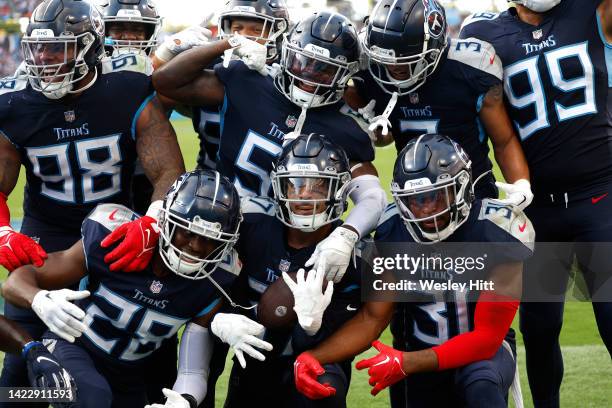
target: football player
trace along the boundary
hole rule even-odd
[[[81,223],[88,213],[100,202],[128,203],[131,177],[137,154],[155,187],[155,197],[160,199],[176,177],[184,171],[184,165],[175,134],[154,94],[150,77],[151,70],[147,59],[129,53],[116,58],[104,58],[104,24],[96,8],[88,2],[68,0],[47,0],[36,7],[22,41],[27,76],[0,79],[0,164],[0,264],[10,271],[24,264],[42,265],[47,252],[67,249],[79,240]],[[143,241],[154,227],[158,204],[150,209],[152,217],[144,217],[122,228],[122,233],[127,235],[131,258],[122,264],[114,264],[112,269],[134,267],[140,260],[133,261],[136,256],[151,257],[153,248]],[[24,215],[21,232],[12,230],[6,199],[15,186],[22,163],[26,170],[27,181],[24,196]],[[17,386],[26,382],[25,367],[20,359],[5,355],[1,386]],[[18,322],[35,338],[39,338],[45,328],[31,312],[7,304],[5,314]]]
[[[207,367],[211,351],[207,326],[230,285],[241,271],[234,248],[241,220],[239,196],[231,182],[216,172],[199,170],[181,175],[168,192],[161,208],[159,226],[162,231],[153,262],[144,272],[136,274],[115,274],[103,260],[109,249],[100,247],[100,242],[107,234],[138,215],[120,204],[100,204],[82,223],[82,239],[67,250],[52,253],[41,268],[28,265],[13,271],[2,288],[5,299],[22,307],[32,308],[51,330],[43,335],[52,354],[74,375],[77,388],[77,404],[84,407],[143,407],[147,402],[142,370],[147,360],[164,340],[171,337],[186,323],[179,360],[179,374],[173,390],[164,390],[169,400],[187,407],[195,407],[203,400],[206,390]],[[65,287],[80,281],[82,290],[52,289]]]
[[[262,406],[287,407],[345,407],[351,372],[350,361],[341,361],[325,366],[326,374],[319,379],[336,389],[335,396],[319,402],[311,401],[295,391],[292,376],[294,359],[302,351],[309,349],[327,337],[356,313],[360,306],[360,285],[361,243],[356,244],[356,264],[352,263],[340,283],[329,282],[323,291],[324,274],[320,271],[311,270],[305,279],[304,269],[317,244],[342,223],[340,218],[346,209],[347,190],[351,180],[349,162],[345,152],[329,137],[312,134],[300,136],[282,149],[271,175],[274,194],[274,200],[267,197],[252,197],[245,199],[242,206],[244,221],[241,226],[237,249],[244,268],[240,278],[247,304],[257,304],[268,287],[282,277],[293,294],[297,321],[293,326],[267,329],[264,338],[274,345],[274,353],[266,353],[266,359],[262,362],[250,360],[244,369],[234,363],[230,376],[226,407]],[[297,282],[288,273],[297,272]]]
[[[612,120],[610,114],[610,53],[612,41],[612,2],[597,0],[532,0],[518,1],[502,14],[478,13],[467,19],[461,33],[462,37],[479,38],[493,44],[504,65],[504,85],[510,116],[520,136],[530,170],[535,200],[527,212],[534,225],[538,242],[612,242],[612,221],[608,215],[612,212]],[[526,264],[526,282],[553,282],[562,295],[553,297],[554,303],[522,303],[520,311],[522,332],[526,349],[526,363],[533,400],[536,407],[558,407],[563,365],[559,336],[562,325],[564,294],[574,255],[585,276],[600,334],[612,356],[612,309],[610,283],[608,253],[598,255],[592,251],[565,250],[566,243],[557,252],[557,259],[549,259],[557,268],[537,266],[535,259]],[[606,283],[601,288],[592,283],[598,280]]]
[[[379,352],[378,356],[357,363],[357,369],[368,368],[374,395],[391,384],[391,407],[468,406],[506,407],[505,396],[514,378],[515,366],[515,351],[509,345],[513,343],[513,333],[509,329],[518,307],[521,290],[521,273],[523,260],[531,255],[534,237],[530,222],[519,208],[488,199],[475,199],[472,192],[471,162],[462,148],[446,136],[427,134],[409,142],[398,156],[393,173],[392,192],[395,203],[388,207],[377,228],[375,238],[380,254],[385,244],[410,243],[427,244],[414,251],[423,251],[425,257],[453,253],[438,243],[468,242],[505,244],[487,249],[487,258],[478,276],[492,282],[494,290],[421,290],[407,303],[396,303],[392,320],[393,302],[366,302],[355,317],[320,345],[298,357],[295,365],[296,387],[312,398],[322,398],[332,390],[316,381],[316,375],[322,373],[321,364],[345,360],[363,351],[382,331],[390,320],[394,349],[379,342],[372,343]],[[421,267],[415,273],[416,279],[443,282],[460,279],[458,270]]]
[[[480,40],[458,41],[449,37],[444,8],[435,0],[380,0],[369,18],[362,39],[363,49],[368,58],[368,69],[353,80],[363,101],[371,100],[370,108],[375,100],[375,112],[370,115],[374,129],[379,123],[384,126],[379,144],[385,145],[394,141],[398,152],[411,140],[423,133],[440,133],[448,135],[464,147],[473,160],[476,196],[496,198],[498,194],[489,157],[488,140],[490,136],[495,155],[505,179],[512,185],[500,183],[499,187],[509,194],[508,201],[523,208],[529,205],[532,196],[529,185],[529,171],[517,137],[507,114],[503,99],[501,63],[490,43]]]
[[[348,19],[340,15],[324,11],[316,13],[297,24],[283,42],[280,71],[276,76],[268,75],[265,65],[268,53],[265,47],[237,35],[182,53],[154,73],[154,82],[158,92],[183,103],[194,105],[223,104],[221,141],[217,164],[218,171],[232,179],[242,196],[267,196],[271,185],[269,174],[274,158],[280,153],[282,144],[291,138],[285,136],[311,132],[328,135],[346,151],[352,166],[351,198],[355,204],[345,223],[320,244],[309,264],[319,268],[325,263],[328,280],[339,281],[346,270],[354,244],[373,229],[383,209],[386,198],[372,164],[374,151],[368,136],[352,117],[340,113],[342,95],[350,76],[358,70],[359,49],[356,31]],[[243,61],[232,61],[227,68],[220,63],[213,70],[204,70],[215,59],[232,49]]]
[[[111,55],[117,55],[121,53],[143,53],[148,56],[157,45],[157,38],[161,28],[162,20],[154,3],[149,0],[98,0],[97,4],[102,14],[105,25],[105,45],[109,50]]]

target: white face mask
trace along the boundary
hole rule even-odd
[[[324,96],[310,93],[303,90],[296,85],[291,85],[291,97],[292,101],[300,107],[306,105],[310,107],[316,107],[322,104],[325,100]]]
[[[314,215],[299,215],[294,213],[289,210],[290,220],[291,224],[296,228],[303,231],[311,232],[316,230],[325,224],[326,224],[328,216],[327,211]]]
[[[67,95],[71,91],[73,87],[73,83],[70,83],[72,75],[71,75],[60,82],[50,82],[52,83],[41,82],[41,86],[43,95],[49,99],[55,100],[60,99]]]
[[[545,12],[550,10],[561,2],[561,0],[514,0],[514,3],[522,5],[531,10],[535,12]]]

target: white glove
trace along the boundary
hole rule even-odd
[[[385,137],[388,133],[388,129],[392,127],[391,123],[389,120],[389,118],[394,109],[398,99],[398,95],[397,92],[394,92],[387,105],[384,111],[381,115],[371,118],[369,122],[370,122],[369,130],[372,132],[376,131],[377,128],[382,128],[381,134]]]
[[[158,403],[147,405],[143,408],[190,408],[190,403],[177,392],[163,387],[162,391],[167,399],[164,405]]]
[[[498,188],[506,194],[506,198],[499,201],[516,207],[521,210],[524,210],[532,201],[534,196],[531,190],[530,182],[524,179],[521,179],[511,184],[500,182],[495,183]]]
[[[224,342],[231,346],[242,368],[246,368],[246,362],[243,352],[260,361],[264,361],[265,357],[262,353],[255,349],[255,347],[268,351],[272,350],[273,346],[269,343],[255,336],[263,336],[265,330],[264,326],[242,315],[237,314],[217,313],[210,326],[212,332]]]
[[[268,76],[268,69],[266,68],[267,56],[267,47],[243,36],[235,32],[228,40],[232,48],[225,51],[223,65],[227,67],[233,53],[241,59],[249,69],[257,71],[264,76]]]
[[[66,289],[52,291],[42,290],[35,295],[31,304],[31,308],[48,327],[51,331],[67,341],[74,342],[76,337],[80,337],[83,332],[87,330],[88,326],[83,321],[86,315],[84,311],[69,301],[86,298],[90,295],[90,291],[75,291]]]
[[[557,5],[562,1],[560,0],[513,0],[514,3],[523,5],[527,8],[533,11],[538,12],[544,12],[548,11]]]
[[[317,245],[313,254],[304,265],[307,267],[313,266],[317,271],[322,270],[325,272],[325,278],[329,281],[336,283],[340,282],[346,271],[350,262],[352,252],[355,244],[359,238],[357,233],[345,227],[339,226],[326,238]]]
[[[331,301],[333,293],[333,282],[328,282],[324,294],[322,290],[324,279],[324,270],[311,270],[307,277],[304,279],[305,269],[299,269],[297,273],[297,283],[293,281],[289,275],[284,271],[282,275],[283,279],[293,294],[295,302],[293,308],[297,315],[300,326],[302,327],[309,336],[314,336],[319,330],[321,326],[324,313]]]
[[[202,46],[209,42],[212,37],[212,32],[206,28],[199,25],[194,25],[183,30],[165,39],[165,41],[159,46],[155,52],[155,56],[164,62],[168,62],[177,55],[196,46]]]

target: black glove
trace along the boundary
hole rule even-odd
[[[57,360],[41,342],[30,342],[24,346],[22,353],[27,362],[28,378],[32,387],[52,389],[61,389],[70,390],[73,401],[76,401],[76,385],[72,377],[67,370],[63,368]],[[55,408],[68,408],[73,406],[74,402],[55,402],[51,404]]]

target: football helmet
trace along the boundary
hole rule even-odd
[[[395,163],[391,191],[399,212],[400,216],[412,237],[418,242],[425,243],[439,242],[447,238],[467,220],[474,198],[472,183],[471,162],[463,148],[446,136],[435,134],[425,134],[409,142],[399,154]]]
[[[362,40],[362,47],[368,58],[369,71],[382,89],[388,93],[397,92],[400,96],[413,92],[425,83],[427,77],[434,72],[442,56],[448,40],[446,16],[444,8],[435,0],[381,0],[376,6],[368,20]]]
[[[315,13],[297,24],[285,38],[282,44],[282,52],[280,64],[280,72],[275,78],[275,83],[280,92],[300,107],[314,107],[332,104],[341,100],[350,77],[359,70],[359,43],[356,30],[352,23],[342,15],[327,11]]]
[[[275,164],[275,168],[271,173],[271,180],[275,199],[277,203],[277,218],[287,226],[306,231],[313,231],[340,218],[347,207],[347,187],[351,179],[349,161],[343,149],[324,136],[315,134],[299,136],[284,147]]]
[[[155,5],[151,0],[98,0],[98,5],[102,13],[103,19],[105,23],[105,46],[110,49],[111,53],[134,52],[143,52],[148,56],[158,43],[157,38],[161,29],[162,19],[159,14]],[[121,23],[138,29],[144,29],[144,39],[140,40],[122,39],[116,39],[112,38],[113,28]]]
[[[232,18],[241,18],[259,20],[263,23],[262,35],[258,36],[244,36],[254,41],[263,41],[267,48],[268,52],[267,58],[269,62],[276,60],[281,50],[282,37],[289,27],[289,15],[285,0],[230,0],[226,2],[224,9],[219,17],[218,28],[218,35],[220,39],[226,39],[232,35],[231,28],[231,22]]]
[[[59,99],[69,93],[81,92],[94,84],[97,77],[97,65],[104,55],[103,39],[104,35],[104,23],[98,9],[88,1],[72,0],[45,0],[37,6],[32,15],[21,43],[29,82],[33,89],[42,93],[50,99]],[[78,89],[74,89],[74,85],[85,78],[91,70],[95,73],[88,83],[80,85]]]
[[[239,238],[239,228],[242,218],[240,211],[240,198],[234,186],[227,178],[212,170],[196,170],[184,174],[173,184],[165,198],[158,223],[160,228],[159,252],[164,263],[173,272],[188,279],[198,280],[208,277],[228,255]],[[176,246],[173,242],[179,228],[201,236],[217,243],[217,247],[205,257],[200,257],[187,253]]]

